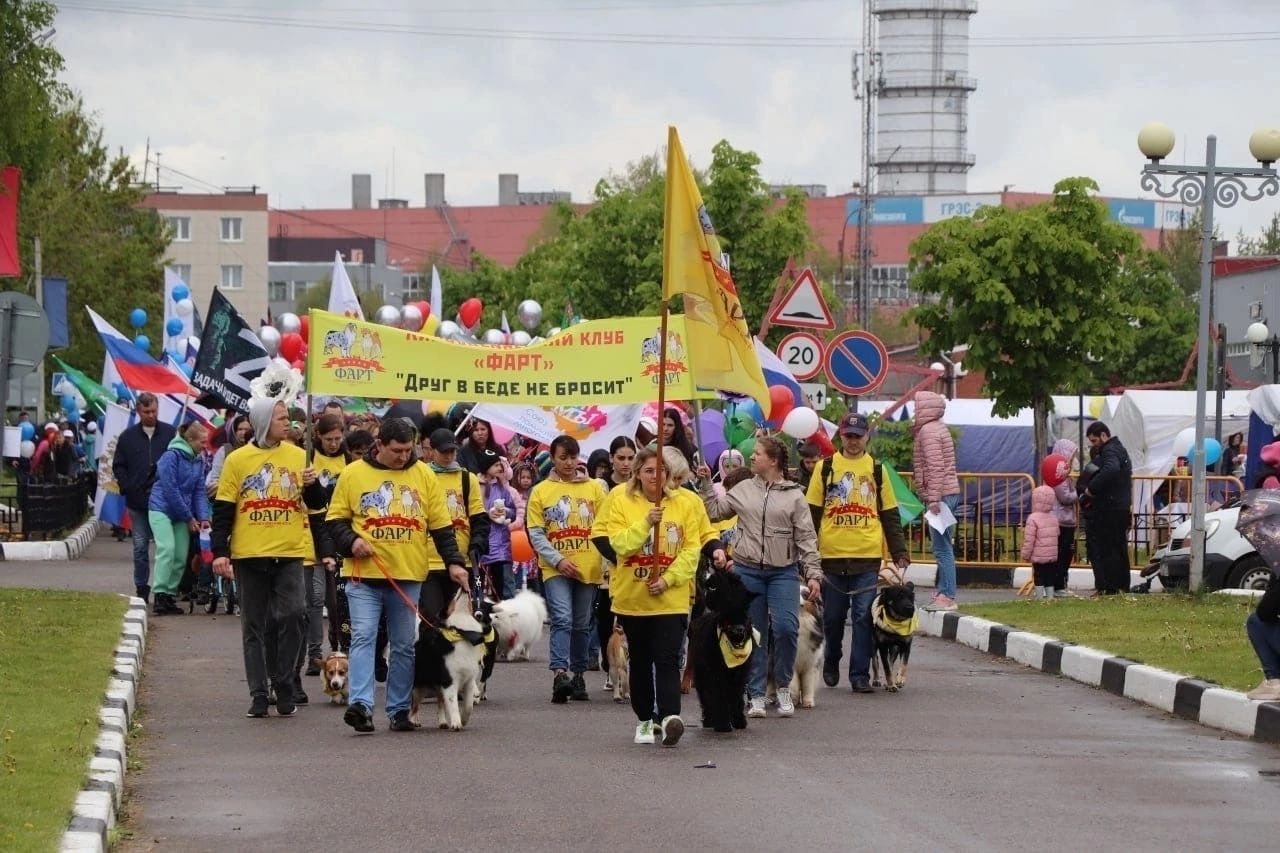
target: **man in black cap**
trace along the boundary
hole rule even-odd
[[[891,481],[883,476],[881,464],[865,452],[869,426],[867,416],[851,411],[839,422],[840,453],[820,463],[818,475],[811,478],[807,495],[814,522],[825,580],[823,587],[826,652],[823,677],[829,687],[838,684],[846,613],[852,608],[853,632],[849,676],[853,692],[869,693],[872,644],[871,605],[876,593],[877,579],[886,542],[897,567],[904,570],[910,563]]]
[[[468,556],[473,566],[477,566],[489,542],[489,519],[484,509],[480,485],[475,474],[462,468],[457,461],[458,442],[454,433],[446,428],[438,428],[430,434],[429,466],[443,491],[459,551]],[[469,589],[470,578],[465,568],[455,565],[447,566],[432,543],[428,543],[428,576],[421,589],[420,606],[428,618],[435,619],[441,614],[458,589]]]

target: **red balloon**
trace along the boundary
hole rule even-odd
[[[1050,454],[1042,461],[1041,468],[1042,478],[1045,484],[1051,487],[1056,487],[1068,478],[1070,471],[1070,461],[1060,454]]]
[[[480,322],[483,312],[483,305],[480,299],[472,297],[462,303],[459,310],[459,316],[462,322],[462,325],[469,329],[474,329]]]
[[[431,308],[429,302],[425,301],[417,301],[417,302],[410,303],[419,310],[424,319],[431,315]]]
[[[306,364],[305,360],[300,359],[292,362],[292,367],[300,371],[305,372],[305,368]]]
[[[297,333],[289,333],[282,336],[279,348],[280,354],[287,360],[291,362],[301,359],[305,344],[301,335]]]
[[[794,395],[786,386],[773,386],[768,389],[771,403],[769,413],[768,420],[779,424],[795,406]]]
[[[304,341],[309,341],[309,316],[305,314],[299,317],[301,330],[300,333]]]
[[[815,445],[819,450],[823,458],[828,458],[834,456],[835,452],[835,448],[830,438],[826,432],[825,428],[820,427],[818,431],[808,438],[807,441]]]

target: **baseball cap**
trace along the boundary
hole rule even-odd
[[[854,412],[850,412],[843,417],[839,424],[838,431],[841,436],[857,436],[861,437],[867,435],[869,431],[869,424],[866,416],[860,413]]]
[[[62,436],[69,438],[74,438],[75,436],[74,431],[67,429],[62,432]]]
[[[456,437],[452,431],[446,428],[438,428],[431,433],[429,440],[432,449],[441,452],[448,452],[456,450],[458,446]]]

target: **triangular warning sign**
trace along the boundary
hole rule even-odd
[[[770,324],[790,327],[834,330],[835,322],[822,294],[812,270],[806,267],[799,275],[781,300],[769,319]]]

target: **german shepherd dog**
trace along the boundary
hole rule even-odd
[[[873,638],[872,665],[872,686],[884,685],[887,691],[896,692],[904,687],[907,679],[907,669],[916,621],[913,582],[885,586],[873,601],[872,608]],[[885,677],[882,683],[881,678],[882,670]]]
[[[740,577],[732,572],[717,572],[706,581],[705,612],[698,618],[692,630],[689,650],[693,663],[696,689],[701,707],[703,727],[722,732],[745,728],[747,724],[744,702],[748,669],[746,661],[758,640],[748,614],[749,603],[753,597],[747,590]]]

